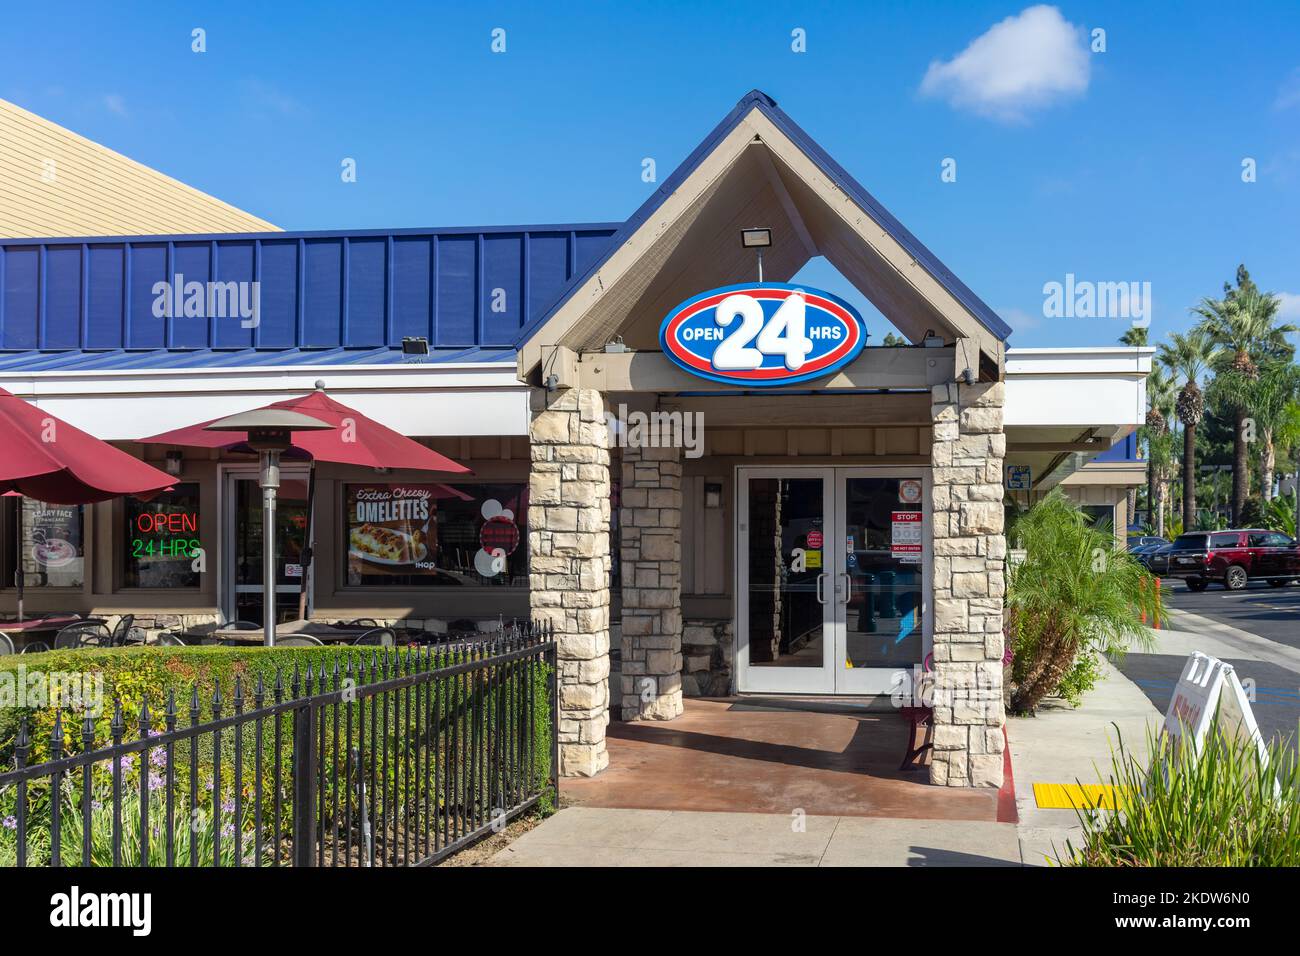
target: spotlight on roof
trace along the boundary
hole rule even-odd
[[[741,230],[742,248],[766,248],[771,246],[771,228],[749,228]]]
[[[427,337],[403,337],[402,342],[402,351],[404,356],[421,355],[428,355],[430,352],[430,346]]]

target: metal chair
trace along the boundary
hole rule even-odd
[[[382,627],[376,627],[362,634],[351,643],[355,646],[359,645],[391,647],[396,645],[396,637],[393,629]]]
[[[42,641],[33,641],[26,644],[19,653],[23,654],[34,653],[47,652],[51,650],[50,646],[46,643]]]
[[[11,655],[15,654],[15,647],[10,637],[6,634],[0,632],[0,656]]]
[[[72,649],[84,647],[111,647],[112,635],[103,623],[90,621],[80,621],[61,628],[55,636],[54,649]]]
[[[253,622],[241,620],[236,620],[220,625],[220,629],[239,630],[260,630],[262,626]]]
[[[275,647],[309,647],[324,646],[324,642],[313,636],[305,634],[293,634],[276,639]]]
[[[136,644],[143,643],[139,635],[139,630],[134,628],[134,615],[128,614],[120,617],[112,632],[110,642],[112,647],[120,647],[125,646],[129,643]]]
[[[156,644],[160,646],[177,646],[181,647],[188,646],[176,632],[163,632],[157,636]]]

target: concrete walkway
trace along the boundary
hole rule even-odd
[[[488,863],[495,866],[661,866],[692,867],[785,866],[1020,866],[1020,851],[1014,825],[979,821],[954,821],[770,814],[567,807],[499,852]]]
[[[771,812],[706,812],[698,810],[569,806],[494,855],[491,866],[959,866],[1052,865],[1071,837],[1077,843],[1079,830],[1075,811],[1039,809],[1033,796],[1032,783],[1099,783],[1108,778],[1117,731],[1138,758],[1145,758],[1147,729],[1158,730],[1163,717],[1142,691],[1107,661],[1103,679],[1078,709],[1050,700],[1034,718],[1010,718],[1008,724],[1019,824],[999,823],[990,819],[909,819],[898,816],[868,816],[832,813],[802,816]],[[1194,647],[1212,652],[1220,648],[1194,634],[1157,632],[1157,651],[1181,654]],[[941,797],[952,792],[926,787],[927,792]]]

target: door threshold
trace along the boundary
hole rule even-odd
[[[892,712],[898,710],[889,694],[873,695],[841,695],[775,694],[748,692],[721,699],[729,701],[736,707],[830,713]]]

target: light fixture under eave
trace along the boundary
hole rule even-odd
[[[430,352],[430,344],[428,338],[421,336],[416,337],[403,337],[402,342],[402,349],[403,355],[428,355]]]
[[[772,246],[772,230],[768,227],[752,227],[741,230],[742,248],[751,248],[756,250],[757,254],[758,280],[761,284],[763,280],[763,249]]]
[[[167,450],[165,457],[164,469],[166,473],[174,477],[178,477],[182,474],[183,468],[183,456],[181,451],[177,450]]]

